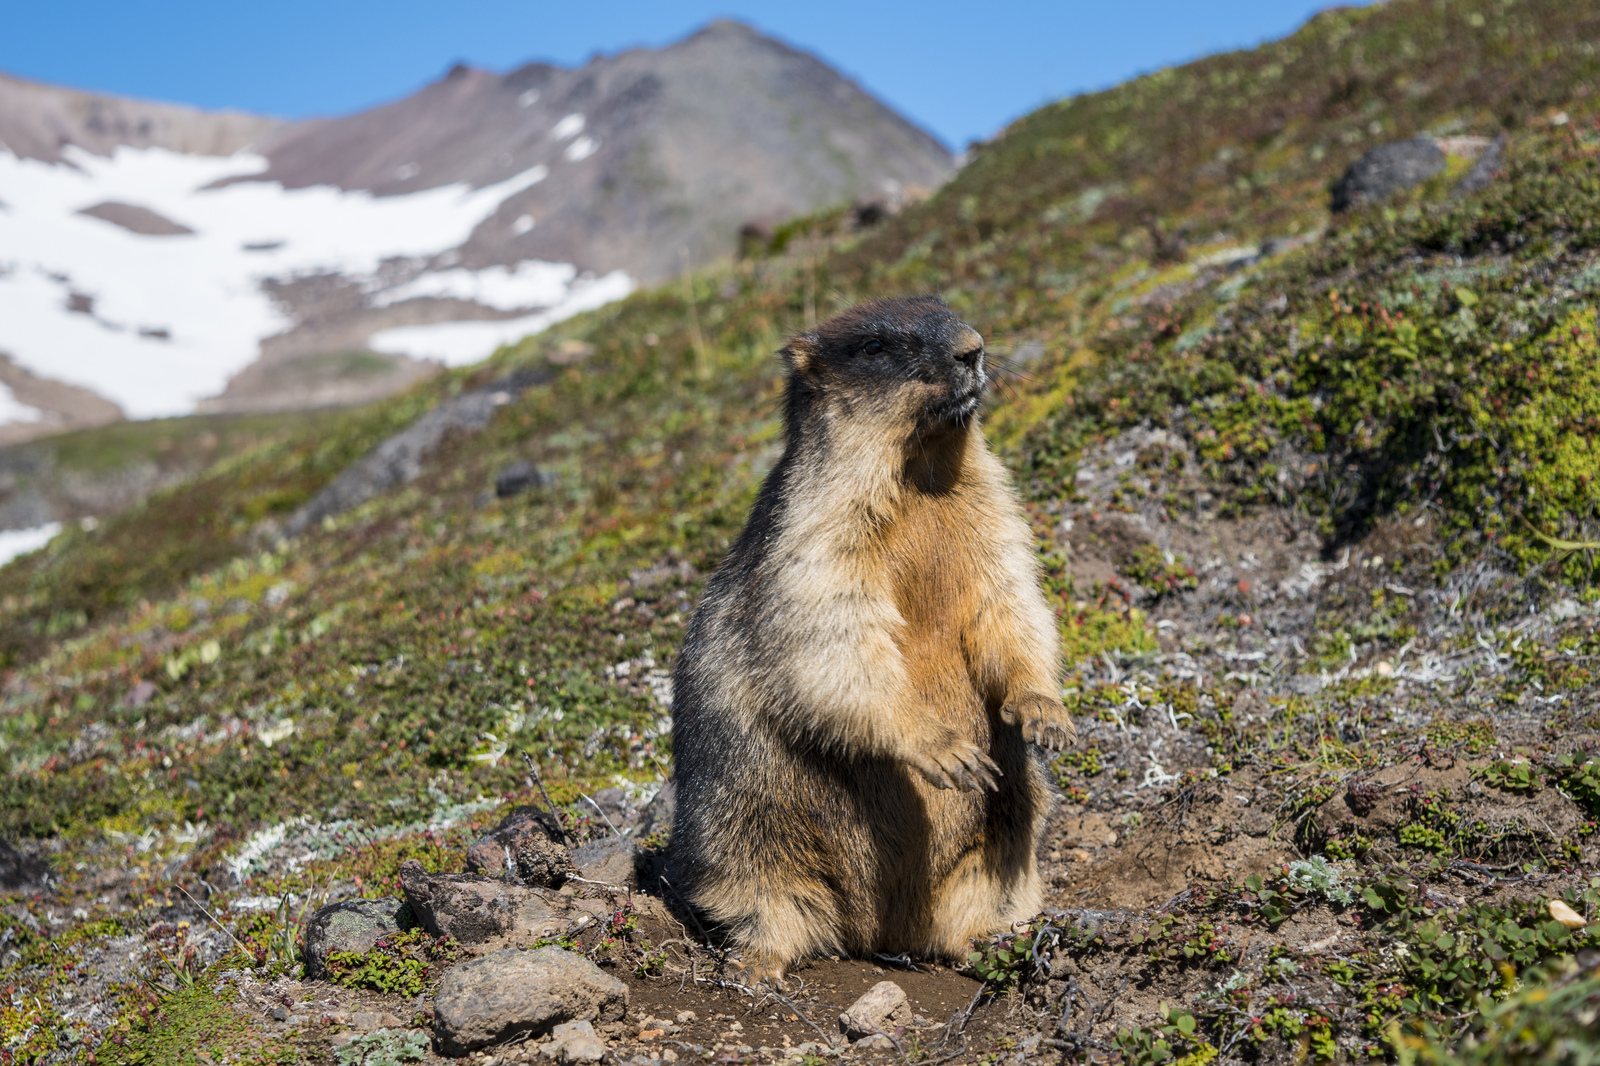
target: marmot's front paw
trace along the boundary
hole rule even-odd
[[[1024,740],[1052,750],[1063,750],[1075,742],[1076,732],[1070,714],[1059,700],[1052,697],[1034,693],[1029,693],[1014,697],[1001,710],[1001,718],[1008,724],[1020,725]]]
[[[997,789],[997,779],[1004,774],[988,754],[970,741],[951,730],[946,730],[940,740],[929,742],[907,756],[907,761],[931,784],[940,789],[957,789],[969,791],[993,791]]]

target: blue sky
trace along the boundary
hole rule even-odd
[[[1053,98],[1108,86],[1156,68],[1286,35],[1327,4],[1295,0],[1153,0],[959,3],[937,0],[767,2],[762,0],[616,0],[601,3],[537,0],[276,0],[266,3],[207,0],[57,0],[7,5],[5,30],[0,35],[0,71],[81,88],[215,107],[230,107],[294,118],[350,112],[405,95],[441,75],[456,60],[501,71],[534,59],[576,66],[595,53],[666,44],[718,16],[737,17],[825,59],[957,149]]]

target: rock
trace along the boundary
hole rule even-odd
[[[557,480],[555,475],[542,471],[531,462],[519,461],[501,470],[495,477],[495,491],[498,498],[506,498],[515,496],[535,488],[547,487],[555,484]]]
[[[676,790],[674,781],[669,780],[662,785],[653,799],[643,808],[638,825],[634,832],[634,836],[641,839],[659,830],[670,832],[676,806]]]
[[[784,1053],[786,1057],[799,1058],[812,1055],[821,1056],[833,1056],[836,1052],[832,1046],[811,1042],[806,1042],[787,1049]]]
[[[562,1063],[595,1062],[603,1058],[606,1049],[604,1043],[587,1019],[557,1025],[552,1031],[552,1039],[539,1050],[543,1057],[557,1059]]]
[[[1504,147],[1507,141],[1507,135],[1502,133],[1484,149],[1472,168],[1456,187],[1455,195],[1469,194],[1480,191],[1492,183],[1501,165]]]
[[[493,878],[471,875],[428,873],[413,859],[400,866],[401,885],[417,919],[432,936],[449,935],[467,947],[482,953],[528,943],[541,938],[567,933],[587,918],[600,918],[606,910],[604,902],[573,899],[547,888],[513,884]]]
[[[893,1041],[885,1034],[876,1034],[863,1037],[854,1044],[858,1050],[893,1050],[895,1045]]]
[[[9,894],[29,894],[42,890],[48,878],[49,868],[45,863],[18,850],[6,840],[0,840],[0,891]]]
[[[558,888],[577,871],[554,816],[534,806],[522,806],[512,810],[492,829],[467,850],[466,869],[468,873],[497,877],[513,874],[515,880],[527,884]]]
[[[841,1032],[854,1041],[882,1032],[893,1032],[896,1028],[909,1023],[913,1014],[906,992],[893,981],[880,981],[854,1002],[839,1018]]]
[[[1550,900],[1547,906],[1548,911],[1552,919],[1571,930],[1578,930],[1583,928],[1589,923],[1562,900]]]
[[[308,977],[325,976],[327,955],[334,952],[368,952],[383,937],[409,929],[416,924],[411,908],[401,899],[386,897],[379,899],[351,899],[328,905],[315,912],[306,925],[304,959]]]
[[[603,815],[603,820],[619,830],[625,830],[637,821],[637,809],[629,802],[627,794],[622,788],[610,787],[597,791],[590,799]]]
[[[1332,210],[1340,212],[1367,202],[1384,199],[1396,192],[1416,186],[1444,171],[1446,164],[1446,154],[1431,138],[1419,137],[1371,149],[1352,164],[1334,186],[1332,192]]]
[[[434,1001],[437,1051],[453,1058],[525,1035],[540,1035],[563,1023],[578,1020],[618,1021],[625,1017],[629,994],[625,985],[580,956],[558,948],[548,947],[532,951],[504,950],[456,965],[444,974]]]
[[[446,400],[351,464],[307,503],[301,506],[288,520],[285,532],[296,537],[327,518],[335,517],[396,486],[415,480],[422,473],[424,462],[449,434],[478,432],[485,428],[496,410],[514,400],[526,388],[552,379],[552,373],[524,369],[481,389],[467,391]]]
[[[581,844],[571,852],[571,859],[584,879],[633,890],[640,884],[636,865],[641,851],[632,841],[611,835]]]

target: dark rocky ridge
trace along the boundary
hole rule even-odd
[[[281,128],[260,144],[272,165],[261,177],[293,188],[325,183],[392,196],[460,181],[481,188],[544,164],[550,177],[507,200],[462,249],[462,266],[480,267],[532,258],[575,264],[599,272],[620,268],[649,283],[734,250],[740,225],[751,219],[780,219],[854,197],[885,195],[885,185],[933,187],[952,172],[952,156],[940,143],[817,59],[733,21],[717,21],[675,45],[599,57],[576,71],[534,62],[504,75],[460,66],[413,96],[354,116]],[[559,139],[550,133],[568,115],[583,115],[583,130]],[[572,161],[567,154],[584,137],[597,143],[592,156]],[[534,228],[518,235],[512,226],[524,213],[536,219]]]

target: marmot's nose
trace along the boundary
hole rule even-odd
[[[973,329],[969,326],[963,326],[961,331],[955,339],[954,347],[956,352],[956,359],[970,368],[975,368],[984,351],[984,343],[982,337]]]

